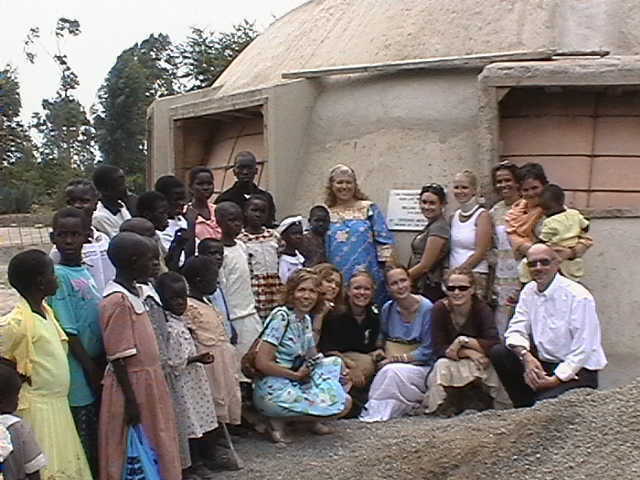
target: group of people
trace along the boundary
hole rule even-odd
[[[594,298],[579,282],[584,274],[581,257],[593,243],[581,213],[565,207],[562,188],[549,184],[540,164],[517,167],[505,161],[491,171],[499,202],[488,211],[477,199],[477,178],[468,170],[453,178],[453,194],[459,206],[450,218],[446,215],[447,193],[441,184],[425,185],[417,200],[428,223],[412,242],[408,267],[395,261],[394,240],[381,209],[360,190],[354,170],[341,164],[330,170],[324,202],[311,207],[307,223],[300,215],[277,220],[274,197],[254,184],[258,164],[252,152],[240,152],[234,161],[235,184],[214,199],[214,173],[204,166],[190,170],[187,185],[171,174],[158,179],[153,190],[137,197],[126,190],[124,173],[115,166],[98,166],[91,181],[75,180],[65,188],[67,206],[56,212],[52,222],[52,251],[27,250],[10,259],[8,280],[22,297],[13,311],[0,322],[0,394],[0,443],[5,429],[15,448],[2,462],[6,479],[122,479],[127,459],[127,432],[131,426],[141,425],[157,455],[162,479],[213,479],[215,471],[230,465],[215,447],[228,425],[254,428],[282,447],[291,441],[291,427],[306,428],[319,435],[333,433],[332,418],[357,417],[363,421],[383,421],[406,414],[455,415],[469,409],[524,407],[576,387],[597,387],[598,373],[605,365]]]

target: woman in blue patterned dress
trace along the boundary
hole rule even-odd
[[[326,242],[328,261],[338,267],[343,274],[346,285],[355,271],[364,269],[372,273],[376,284],[375,303],[380,306],[389,299],[384,280],[384,266],[391,256],[394,239],[393,235],[388,229],[384,215],[378,206],[369,200],[359,189],[355,173],[349,166],[337,165],[331,169],[326,190],[326,204],[330,211],[331,223]]]
[[[317,357],[309,314],[316,306],[319,296],[319,279],[310,269],[301,269],[291,276],[286,285],[285,305],[275,308],[266,320],[255,362],[257,368],[264,376],[255,382],[253,398],[255,407],[269,419],[270,435],[275,443],[288,443],[284,428],[287,421],[310,421],[312,432],[319,434],[332,433],[332,429],[321,423],[323,419],[340,417],[351,409],[351,400],[340,382],[343,366],[340,357]]]

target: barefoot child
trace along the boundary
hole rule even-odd
[[[309,230],[303,234],[302,243],[299,250],[305,259],[304,264],[305,267],[313,267],[316,265],[327,262],[325,238],[330,226],[330,215],[326,206],[322,205],[317,205],[311,208],[308,219],[309,225]]]
[[[298,216],[285,218],[277,229],[284,243],[284,248],[282,249],[279,264],[279,274],[282,284],[286,283],[291,275],[303,267],[305,259],[299,251],[299,249],[302,245],[303,232],[302,221],[302,217]]]
[[[222,231],[222,240],[224,247],[224,258],[222,267],[220,271],[220,285],[227,299],[231,322],[237,333],[238,338],[236,347],[238,354],[238,361],[249,349],[251,345],[262,329],[262,322],[256,311],[255,300],[251,288],[251,279],[246,245],[235,238],[241,233],[243,225],[243,216],[239,206],[232,202],[221,202],[216,209],[216,219]],[[250,383],[247,378],[246,382]]]
[[[247,246],[252,288],[255,299],[257,311],[263,321],[279,303],[282,287],[278,271],[279,264],[278,255],[278,250],[280,242],[280,237],[274,230],[264,227],[269,217],[269,204],[265,197],[258,195],[252,195],[244,204],[245,226],[243,231],[237,238]]]
[[[91,473],[69,409],[68,399],[70,380],[69,366],[67,358],[67,337],[59,326],[52,311],[44,301],[46,297],[56,294],[57,286],[53,262],[45,253],[39,250],[28,250],[13,256],[8,267],[9,282],[21,296],[18,305],[6,316],[0,319],[0,355],[16,363],[18,372],[28,378],[28,382],[21,390],[17,414],[30,423],[38,441],[49,462],[42,475],[44,479],[54,478],[91,479]]]
[[[192,467],[183,472],[183,480],[194,478],[205,477],[209,470],[203,471],[202,458],[210,456],[214,440],[211,432],[218,426],[212,394],[204,365],[210,365],[214,360],[214,356],[209,352],[197,353],[195,344],[182,316],[187,309],[187,285],[185,280],[179,273],[167,272],[156,278],[156,288],[164,309],[168,338],[167,351],[170,376],[172,380],[169,384],[172,390],[176,411],[180,413],[177,417],[179,431],[184,432],[189,441],[191,462]]]
[[[115,270],[107,255],[109,237],[91,226],[88,237],[82,248],[82,261],[86,265],[95,281],[98,291],[101,295],[107,283],[115,277]],[[98,202],[98,193],[95,187],[90,181],[83,179],[76,179],[68,183],[64,191],[65,201],[68,206],[82,210],[87,217],[90,224]],[[55,264],[59,263],[60,257],[58,250],[54,246],[50,254]]]
[[[181,270],[189,286],[189,293],[185,318],[192,332],[198,353],[208,352],[214,355],[215,361],[205,366],[214,401],[216,414],[218,422],[238,425],[241,420],[241,397],[239,380],[240,370],[240,364],[235,349],[230,342],[220,312],[209,302],[208,297],[217,289],[218,271],[214,260],[205,256],[196,256],[188,259]],[[215,468],[207,459],[203,459],[207,467]]]
[[[60,255],[59,264],[54,266],[58,285],[57,293],[47,299],[55,314],[56,318],[69,340],[69,351],[68,358],[71,379],[69,397],[69,402],[76,427],[94,477],[98,476],[98,401],[104,368],[104,349],[99,320],[99,308],[101,296],[89,271],[82,261],[82,249],[89,233],[90,224],[88,218],[77,208],[67,207],[58,211],[53,217],[51,239]]]
[[[12,446],[12,451],[2,462],[2,474],[5,480],[38,480],[42,478],[40,472],[47,464],[47,460],[39,446],[32,430],[28,423],[15,414],[18,407],[18,401],[22,380],[13,367],[5,363],[0,363],[0,384],[2,388],[0,392],[0,426],[8,430]]]
[[[149,318],[139,294],[136,281],[152,277],[156,247],[152,240],[130,232],[123,232],[114,237],[109,246],[108,255],[116,269],[116,279],[107,286],[101,306],[101,322],[106,353],[110,364],[105,375],[100,416],[99,456],[101,480],[121,480],[126,457],[127,426],[141,423],[158,457],[162,477],[166,480],[181,480],[181,473],[174,407],[160,364],[158,347]]]

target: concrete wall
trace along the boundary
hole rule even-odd
[[[592,292],[596,299],[602,328],[604,348],[610,363],[601,376],[602,387],[611,387],[626,383],[640,375],[640,271],[637,267],[638,250],[638,238],[640,238],[640,218],[604,218],[592,220],[591,232],[596,242],[585,257],[585,284]]]
[[[416,189],[429,182],[449,183],[455,173],[465,168],[478,170],[476,133],[477,125],[477,94],[476,75],[470,72],[466,74],[442,73],[437,74],[409,73],[324,80],[319,86],[320,91],[312,111],[302,158],[304,169],[295,188],[295,204],[293,210],[299,211],[324,200],[324,191],[330,168],[339,162],[351,165],[356,171],[361,189],[386,211],[388,189]],[[408,241],[414,234],[398,233],[399,253],[403,262],[408,259]]]

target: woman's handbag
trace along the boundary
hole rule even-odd
[[[127,448],[127,456],[123,474],[123,480],[161,480],[157,457],[151,445],[140,424],[134,426],[130,426],[128,431]]]
[[[415,350],[420,346],[420,343],[410,343],[392,340],[389,339],[385,341],[384,347],[385,355],[388,358],[394,355],[399,355],[412,353]]]
[[[244,354],[241,360],[241,371],[248,379],[255,380],[260,378],[264,375],[257,369],[255,361],[259,348],[263,341],[262,336],[267,329],[275,315],[275,309],[267,320],[267,322],[258,336],[254,341],[246,354]],[[285,314],[287,317],[287,322],[283,333],[279,343],[281,343],[289,327],[289,320],[288,313],[285,309]]]

